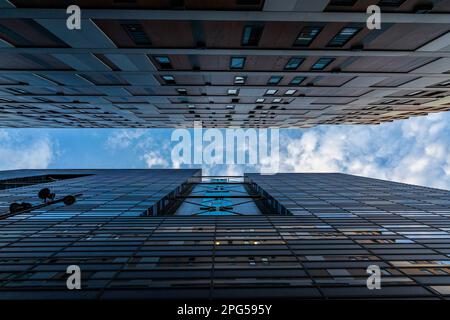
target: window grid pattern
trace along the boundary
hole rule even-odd
[[[365,27],[364,15],[367,7],[362,1],[331,1],[307,19],[301,19],[307,7],[280,6],[277,13],[264,10],[263,0],[241,5],[234,1],[222,1],[223,5],[194,1],[195,6],[172,7],[169,1],[161,1],[155,6],[132,1],[81,1],[81,8],[90,8],[85,17],[89,26],[79,30],[76,37],[65,27],[66,8],[57,1],[13,0],[7,15],[0,19],[0,123],[0,127],[61,128],[163,128],[192,127],[194,121],[201,121],[204,127],[308,128],[323,124],[376,124],[449,110],[448,61],[448,25],[440,17],[448,12],[448,4],[414,5],[392,0],[378,1],[384,12],[392,12],[388,28],[372,31]],[[255,113],[249,113],[269,89],[278,91],[274,94],[280,97],[291,91],[290,99],[283,102],[285,107],[269,113],[270,104]],[[204,12],[210,8],[228,13],[219,21]],[[341,12],[355,20],[347,25],[339,15],[328,12]],[[205,17],[196,18],[181,10],[189,8],[197,15],[205,13]],[[268,82],[272,76],[281,76],[280,81]],[[424,93],[412,96],[408,93],[419,90]],[[232,97],[228,95],[228,90],[238,90]],[[164,14],[153,16],[158,7]],[[289,15],[296,17],[291,21],[284,19]],[[404,19],[396,19],[395,13],[401,14]],[[415,12],[423,12],[419,20]],[[264,19],[257,20],[262,12]]]
[[[146,201],[151,202],[164,187],[157,184],[165,182],[168,190],[173,189],[188,178],[200,172],[193,170],[92,170],[90,176],[47,184],[59,194],[81,192],[85,195],[72,207],[53,208],[0,220],[0,298],[8,299],[32,297],[51,298],[237,298],[242,297],[285,298],[448,298],[450,283],[450,196],[450,192],[446,191],[341,174],[279,174],[271,176],[248,174],[246,178],[257,184],[293,213],[289,216],[264,215],[244,216],[195,216],[141,217],[137,214]],[[82,271],[82,290],[67,290],[65,286],[67,265],[78,264]],[[381,290],[368,290],[366,268],[374,263],[382,269]],[[38,186],[16,188],[17,197],[27,198],[36,193]],[[1,202],[12,199],[12,189],[1,191]],[[98,198],[102,204],[82,203],[90,198]],[[151,198],[142,200],[140,192]],[[145,182],[150,181],[151,189]]]

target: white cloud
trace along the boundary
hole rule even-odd
[[[310,129],[297,137],[287,135],[285,146],[281,156],[282,162],[280,171],[289,172],[341,172],[377,178],[441,188],[450,189],[450,164],[449,160],[450,144],[450,115],[445,113],[441,113],[428,116],[374,126],[326,126]]]
[[[279,172],[340,172],[440,188],[450,189],[450,118],[450,113],[440,113],[422,117],[371,126],[364,125],[356,126],[321,126],[305,130],[280,130],[280,165]],[[131,129],[127,130],[118,130],[108,137],[107,145],[112,148],[117,148],[132,155],[138,155],[145,167],[191,168],[197,166],[178,163],[171,158],[171,149],[174,145],[170,140],[171,129],[163,131],[154,130]],[[247,172],[259,172],[259,166],[218,164],[220,165],[203,165],[204,174],[238,175]],[[199,152],[198,145],[191,152]],[[236,149],[241,149],[245,146],[241,145]]]
[[[49,137],[45,135],[28,134],[28,132],[24,131],[22,133],[3,130],[0,130],[0,170],[27,169],[39,169],[48,168],[55,155],[54,146]]]
[[[141,138],[146,134],[147,130],[143,129],[135,129],[123,130],[121,129],[114,132],[108,136],[106,144],[108,148],[117,149],[124,149],[128,147],[133,143]]]
[[[143,159],[144,159],[149,169],[150,168],[154,168],[156,167],[165,168],[169,167],[169,162],[160,154],[154,151],[150,151],[143,155]]]

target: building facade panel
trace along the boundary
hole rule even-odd
[[[64,5],[57,1],[10,1],[0,14],[0,70],[4,79],[0,84],[0,127],[192,127],[194,121],[202,121],[204,127],[309,127],[322,124],[373,124],[449,110],[449,87],[450,5],[448,0],[435,1],[424,4],[418,0],[396,1],[317,1],[313,6],[299,0],[278,4],[273,1],[184,1],[72,1],[82,9],[82,30],[68,30],[65,25],[67,16]],[[383,15],[381,29],[369,30],[366,26],[365,10],[369,4],[379,5]],[[358,81],[364,77],[381,81]],[[207,116],[215,111],[213,119]]]

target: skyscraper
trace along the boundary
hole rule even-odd
[[[66,21],[71,15],[66,12],[67,1],[1,0],[0,9],[0,127],[116,127],[150,128],[159,127],[191,127],[194,121],[201,121],[205,127],[311,127],[322,124],[373,124],[449,110],[450,66],[450,8],[448,0],[350,1],[320,0],[312,1],[246,0],[212,1],[206,0],[70,1],[81,9],[79,29],[66,27]],[[369,29],[366,24],[371,15],[366,13],[369,4],[377,4],[381,12],[380,29]]]
[[[242,177],[203,177],[200,170],[19,170],[0,172],[0,299],[87,299],[144,298],[148,299],[227,298],[429,298],[442,299],[450,296],[450,221],[450,192],[441,190],[341,174],[281,174],[271,175],[247,174]],[[81,270],[81,289],[69,290],[67,286],[67,267],[76,265]],[[379,267],[381,288],[368,289],[369,266]]]

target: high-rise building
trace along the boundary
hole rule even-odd
[[[69,3],[81,7],[80,29],[68,29],[76,26],[76,11],[66,12],[67,1],[45,0],[0,0],[0,127],[191,127],[194,121],[202,121],[205,127],[310,127],[321,124],[376,124],[450,109],[450,4],[448,0],[373,0],[340,1],[336,0],[222,0],[143,0],[112,1],[74,0]],[[368,29],[367,20],[375,22],[365,10],[372,3],[381,9],[380,29]]]
[[[176,298],[180,299],[205,298],[428,298],[441,299],[450,297],[450,192],[441,190],[342,174],[297,174],[291,173],[271,175],[247,174],[243,177],[201,177],[201,170],[19,170],[0,172],[0,299],[93,299],[136,298],[155,299]],[[81,289],[69,290],[67,267],[77,265],[81,273]],[[368,289],[368,266],[379,268],[381,289]]]

